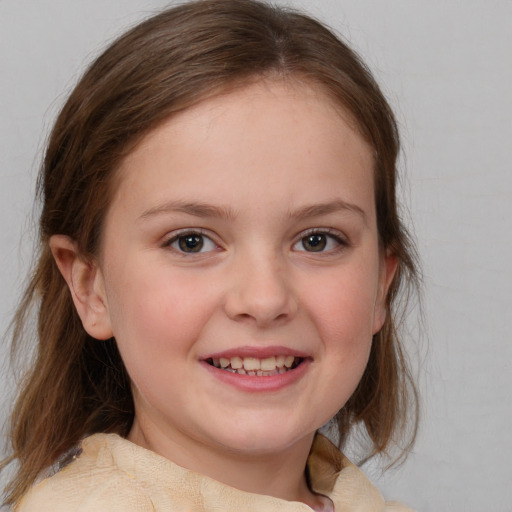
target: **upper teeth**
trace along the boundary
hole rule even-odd
[[[221,368],[226,368],[230,367],[235,370],[242,369],[242,368],[247,371],[255,371],[259,370],[266,371],[271,371],[282,368],[291,368],[295,361],[295,357],[290,355],[290,356],[279,355],[261,359],[253,357],[246,357],[242,358],[237,356],[229,358],[222,357],[218,359],[213,357],[212,361],[214,366]]]

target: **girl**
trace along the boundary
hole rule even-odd
[[[40,258],[14,324],[14,344],[20,344],[31,307],[38,307],[38,350],[12,415],[12,457],[20,463],[6,500],[18,511],[325,511],[405,511],[398,503],[386,503],[361,473],[317,430],[334,417],[340,446],[357,425],[367,433],[374,454],[384,453],[406,428],[408,374],[396,332],[398,291],[416,277],[411,247],[397,214],[394,177],[399,140],[393,116],[375,81],[355,54],[322,25],[307,16],[250,0],[205,0],[174,7],[140,24],[119,39],[94,62],[74,90],[53,127],[38,185],[42,200]]]

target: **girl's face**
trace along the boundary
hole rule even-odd
[[[102,249],[94,284],[105,306],[104,314],[131,377],[136,413],[132,434],[159,453],[172,443],[191,453],[230,451],[244,456],[274,454],[307,440],[344,405],[355,389],[366,366],[373,335],[381,328],[385,315],[385,295],[395,268],[395,259],[379,250],[374,201],[372,150],[340,110],[319,90],[303,85],[263,82],[206,101],[177,115],[149,134],[124,161],[119,171],[120,181],[105,221]]]

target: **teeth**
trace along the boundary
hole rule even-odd
[[[240,369],[244,367],[243,360],[239,357],[234,357],[230,359],[231,367],[234,369]]]
[[[243,366],[246,371],[260,370],[261,369],[260,360],[256,358],[249,357],[245,357],[243,361]]]
[[[261,370],[266,371],[270,371],[275,370],[276,366],[276,358],[274,357],[270,357],[261,360]]]
[[[287,356],[284,361],[284,366],[288,367],[286,368],[291,368],[293,364],[295,359],[294,356]]]
[[[261,359],[253,357],[248,357],[242,358],[237,356],[230,358],[212,358],[210,361],[213,366],[235,373],[242,375],[259,376],[267,376],[280,374],[284,373],[293,367],[293,365],[302,361],[294,356],[289,356],[279,355]]]

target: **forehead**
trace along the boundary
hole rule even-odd
[[[305,202],[307,195],[314,201],[317,196],[325,196],[330,190],[334,196],[355,191],[361,195],[373,194],[373,163],[372,150],[355,128],[351,118],[318,87],[303,83],[286,81],[259,81],[203,101],[172,117],[146,136],[123,161],[118,172],[118,184],[114,201],[136,194],[142,204],[145,198],[153,202],[165,201],[170,196],[192,196],[208,202],[224,200],[244,207],[244,201],[255,193],[264,194],[269,201]]]
[[[167,128],[174,126],[185,134],[185,128],[205,115],[210,116],[209,122],[213,123],[216,119],[220,120],[223,112],[233,119],[237,113],[242,123],[249,122],[248,116],[254,108],[259,109],[264,102],[267,106],[278,103],[289,116],[296,117],[297,111],[309,116],[312,111],[327,110],[331,118],[337,117],[366,140],[356,116],[345,107],[340,99],[336,97],[327,87],[313,79],[306,78],[297,73],[285,76],[263,75],[251,76],[230,82],[223,85],[213,85],[211,93],[202,96],[191,104],[173,114],[127,148],[118,168],[131,158],[136,150],[147,145],[156,136]]]

